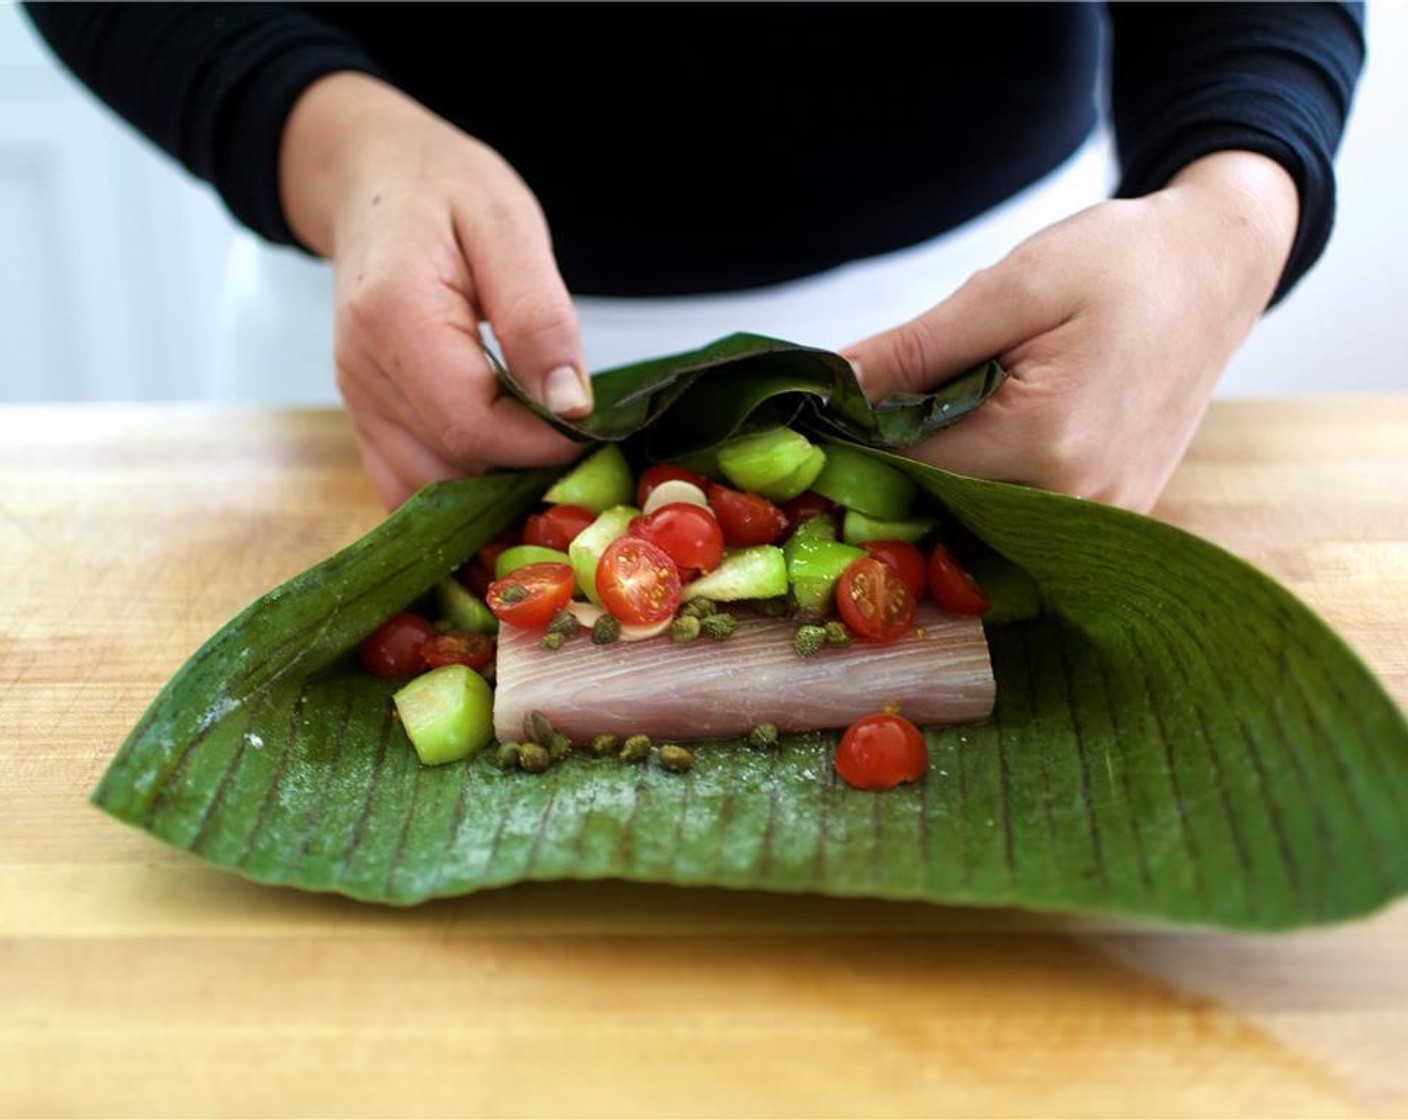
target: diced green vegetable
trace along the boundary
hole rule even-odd
[[[717,569],[684,586],[682,596],[686,601],[701,597],[723,602],[768,598],[784,594],[789,590],[787,564],[782,549],[771,545],[760,545],[728,552]]]
[[[881,520],[901,520],[908,516],[916,491],[915,482],[898,470],[871,457],[866,453],[842,444],[826,443],[826,464],[809,488],[841,505]]]
[[[842,537],[847,544],[859,544],[866,541],[888,540],[915,543],[938,526],[938,519],[927,517],[910,518],[901,520],[881,520],[866,515],[857,510],[846,510],[843,524]]]
[[[630,521],[639,514],[639,509],[626,505],[618,505],[601,513],[593,523],[577,535],[569,545],[568,553],[578,589],[593,603],[600,607],[601,601],[596,588],[596,571],[602,555],[611,542],[625,535]]]
[[[826,455],[803,435],[785,427],[775,426],[731,439],[717,450],[718,464],[727,479],[740,489],[777,501],[789,500],[807,489],[824,467]]]
[[[836,584],[842,574],[851,563],[868,555],[864,550],[833,540],[801,537],[800,530],[788,544],[788,576],[797,605],[804,610],[823,611],[828,610],[834,597]]]
[[[434,669],[412,680],[395,693],[393,699],[403,727],[423,765],[437,765],[459,760],[483,748],[493,739],[492,714],[493,692],[483,677],[466,666],[456,664]]]
[[[482,600],[453,578],[446,578],[437,585],[437,601],[440,614],[450,622],[452,629],[479,633],[494,634],[498,629],[498,621]]]
[[[629,503],[634,495],[634,482],[628,463],[617,444],[606,444],[586,458],[571,471],[556,482],[543,497],[546,502],[577,505],[599,514],[612,507]]]
[[[801,523],[783,545],[785,555],[789,565],[796,551],[818,541],[835,542],[839,537],[836,520],[831,514],[817,514]]]
[[[519,568],[536,563],[571,563],[568,554],[557,550],[535,545],[517,545],[504,549],[495,560],[495,579],[502,579]]]

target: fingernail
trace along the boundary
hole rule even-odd
[[[556,415],[568,417],[582,414],[590,410],[591,399],[581,377],[575,369],[569,366],[562,366],[549,373],[545,381],[545,403],[547,408]]]

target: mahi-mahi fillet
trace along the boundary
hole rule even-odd
[[[501,741],[521,739],[524,715],[540,709],[558,731],[581,743],[600,733],[678,740],[737,737],[763,722],[787,731],[838,729],[889,704],[917,725],[985,720],[994,708],[995,684],[981,622],[924,605],[917,614],[915,631],[890,644],[855,642],[845,648],[826,648],[810,658],[799,658],[793,647],[795,624],[788,621],[740,616],[736,631],[722,642],[703,638],[681,645],[667,635],[644,641],[594,645],[584,632],[554,652],[539,648],[540,632],[501,626],[498,647],[494,714],[496,734]]]

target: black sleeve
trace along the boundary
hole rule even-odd
[[[1112,3],[1111,109],[1122,174],[1118,195],[1135,197],[1160,188],[1185,165],[1214,151],[1236,149],[1260,153],[1280,163],[1293,178],[1299,191],[1300,218],[1291,253],[1272,302],[1280,300],[1319,257],[1330,235],[1335,205],[1334,159],[1365,54],[1362,3]]]
[[[196,175],[213,184],[237,219],[272,242],[295,244],[280,207],[277,180],[278,152],[283,125],[298,95],[316,78],[336,70],[379,72],[363,49],[342,32],[301,9],[272,4],[216,3],[27,3],[28,14],[60,59],[112,108]]]

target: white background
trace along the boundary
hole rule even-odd
[[[102,108],[53,62],[18,9],[0,5],[0,400],[158,399],[208,396],[215,370],[231,225],[213,195]],[[1223,380],[1223,396],[1328,390],[1408,389],[1404,339],[1408,310],[1408,2],[1384,0],[1369,9],[1370,59],[1339,160],[1340,207],[1336,233],[1325,257],[1287,301],[1262,324]]]

